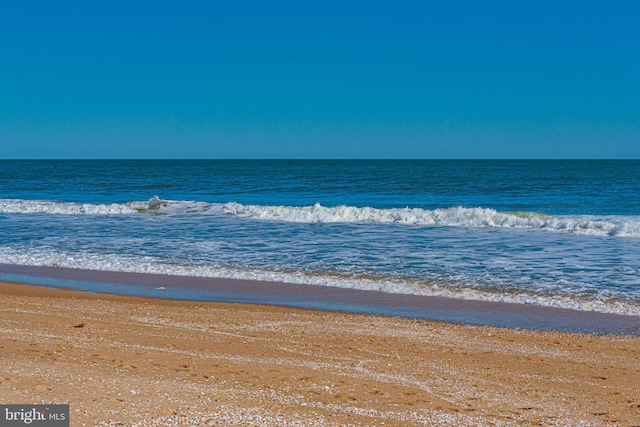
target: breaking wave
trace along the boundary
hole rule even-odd
[[[0,199],[0,213],[11,214],[107,215],[148,214],[176,216],[193,215],[210,215],[234,217],[246,219],[304,223],[356,223],[395,224],[425,226],[451,226],[497,228],[524,228],[584,235],[601,236],[640,237],[640,216],[565,216],[551,215],[535,212],[500,212],[490,208],[474,207],[455,207],[429,210],[418,208],[389,208],[357,207],[344,205],[329,207],[318,204],[310,206],[280,206],[248,205],[232,202],[221,204],[193,201],[181,201],[165,200],[154,197],[146,201],[136,201],[119,204],[95,204],[36,200]]]
[[[203,202],[179,201],[162,200],[157,197],[153,197],[147,201],[134,201],[125,203],[99,204],[42,200],[0,199],[0,213],[11,214],[40,214],[63,215],[108,215],[143,214],[176,215],[194,213],[203,213],[215,210],[215,205]]]
[[[640,236],[640,218],[624,217],[590,217],[582,216],[572,217],[554,216],[532,212],[501,212],[488,208],[476,208],[458,207],[430,210],[415,208],[403,208],[381,209],[367,207],[361,208],[348,206],[325,207],[318,204],[306,207],[269,206],[244,205],[236,203],[226,203],[223,210],[227,214],[245,218],[300,222],[344,222],[441,226],[487,227],[498,228],[527,228],[554,231],[562,231],[577,234],[608,236],[622,236],[627,237]]]

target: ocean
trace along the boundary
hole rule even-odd
[[[380,295],[403,295],[404,300],[426,296],[445,297],[457,301],[495,302],[640,317],[640,160],[140,160],[7,160],[0,163],[0,279],[105,292],[146,294],[121,284],[106,272],[159,274],[168,277],[254,280],[321,288],[326,295],[341,288],[375,291]],[[182,282],[169,286],[154,286],[152,296],[193,299],[216,299],[215,295],[195,292]],[[96,281],[60,277],[54,270],[95,272]]]

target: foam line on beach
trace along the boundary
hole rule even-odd
[[[163,274],[97,271],[82,269],[24,266],[0,264],[0,280],[94,292],[141,296],[168,299],[230,302],[275,305],[324,310],[418,318],[462,323],[545,330],[556,330],[574,332],[589,332],[640,335],[640,316],[636,316],[524,304],[469,300],[439,296],[396,294],[368,290],[305,285],[261,280],[161,275]]]
[[[98,272],[151,273],[182,277],[201,277],[215,279],[252,280],[293,284],[307,286],[319,286],[380,292],[390,294],[443,297],[461,300],[529,305],[635,316],[640,316],[640,306],[633,301],[617,300],[606,296],[585,298],[578,295],[535,294],[531,292],[516,292],[512,290],[505,292],[484,290],[478,287],[466,286],[449,286],[441,282],[420,283],[409,280],[368,277],[353,277],[335,274],[331,275],[313,274],[308,273],[241,269],[226,266],[204,265],[187,265],[167,263],[148,257],[100,256],[102,257],[76,255],[72,256],[57,253],[49,254],[18,254],[5,251],[0,256],[0,263],[23,266],[85,269]]]

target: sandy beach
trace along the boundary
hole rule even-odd
[[[71,426],[112,425],[158,426],[163,425],[324,426],[338,425],[371,426],[517,426],[524,425],[577,426],[640,426],[640,339],[636,337],[561,333],[482,327],[388,317],[304,310],[269,306],[175,301],[93,294],[0,282],[0,393],[3,403],[70,403]]]

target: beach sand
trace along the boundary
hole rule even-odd
[[[71,425],[150,425],[339,426],[493,426],[549,425],[558,426],[640,426],[640,338],[492,328],[389,317],[304,310],[269,306],[175,301],[92,294],[0,282],[0,403],[70,403]]]

